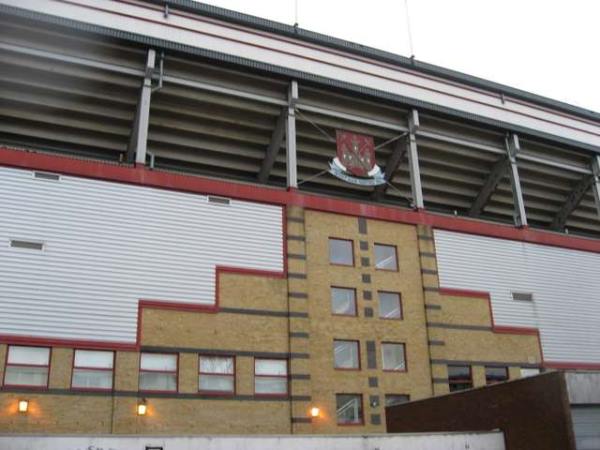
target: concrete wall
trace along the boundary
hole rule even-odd
[[[397,436],[385,436],[379,435],[348,437],[333,437],[317,436],[305,437],[277,436],[273,437],[257,436],[230,437],[208,436],[203,437],[191,436],[172,438],[128,437],[124,436],[108,437],[17,437],[0,436],[0,447],[4,450],[78,450],[83,448],[91,450],[109,449],[114,450],[146,450],[148,446],[155,446],[165,450],[193,450],[201,448],[205,450],[324,450],[465,450],[504,450],[503,435],[498,432],[486,432],[484,433],[446,433],[421,435],[417,434]]]
[[[499,429],[504,432],[507,450],[528,450],[533,449],[556,450],[574,450],[575,446],[566,386],[562,372],[552,372],[536,376],[446,395],[387,408],[387,430],[392,433],[413,432],[482,430]]]

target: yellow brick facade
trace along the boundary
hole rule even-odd
[[[116,351],[113,393],[81,393],[70,389],[74,348],[53,347],[48,388],[45,392],[24,389],[0,391],[0,432],[32,433],[217,434],[360,433],[385,432],[385,394],[404,394],[415,400],[447,392],[447,363],[457,361],[472,365],[474,386],[485,385],[484,362],[508,364],[511,377],[519,376],[519,367],[542,363],[537,336],[493,332],[488,302],[480,298],[443,295],[440,291],[431,228],[293,208],[287,211],[288,278],[226,273],[219,275],[219,313],[142,308],[141,351],[179,353],[178,393],[161,395],[138,393],[139,351]],[[235,396],[212,398],[198,394],[198,354],[227,353],[235,356]],[[254,394],[254,360],[258,357],[287,358],[289,370],[289,397],[261,398]],[[336,421],[335,393],[362,394],[364,424],[340,427]],[[345,371],[333,368],[333,339],[357,340],[360,347],[361,370]],[[347,317],[332,315],[330,293],[331,286],[356,289],[357,317]],[[400,372],[383,371],[381,348],[383,342],[405,343],[407,371]],[[379,319],[377,291],[398,292],[402,297],[403,320]],[[329,237],[352,240],[355,266],[338,266],[329,264]],[[399,271],[375,270],[374,243],[396,246]],[[4,367],[7,345],[0,344],[0,380],[4,380]],[[136,416],[136,405],[144,398],[149,407],[145,417]],[[17,413],[18,399],[30,400],[29,413]],[[313,405],[321,409],[320,417],[311,419],[308,412]],[[368,346],[375,361],[370,364]]]

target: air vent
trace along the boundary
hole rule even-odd
[[[210,203],[222,205],[230,205],[231,201],[229,198],[216,196],[208,196],[208,202]]]
[[[16,239],[10,241],[10,246],[13,248],[27,249],[34,250],[43,250],[44,245],[42,242],[22,240],[16,240]]]
[[[34,174],[34,178],[43,180],[54,181],[59,181],[60,179],[60,175],[52,173],[35,171]]]
[[[512,294],[513,300],[520,301],[526,301],[530,302],[533,301],[533,294],[531,293],[517,292],[513,292]]]

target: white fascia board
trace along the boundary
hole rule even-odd
[[[67,3],[59,0],[0,0],[0,4],[8,5],[64,18],[138,34],[285,68],[420,101],[570,140],[600,148],[600,123],[546,107],[505,96],[504,101],[497,93],[399,67],[394,65],[282,36],[187,13],[172,10],[166,19],[162,7],[144,3],[96,0],[71,0]]]

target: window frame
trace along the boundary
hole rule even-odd
[[[345,238],[341,238],[333,236],[328,236],[328,257],[329,265],[335,266],[346,267],[355,267],[356,263],[354,244],[354,240]],[[352,256],[352,260],[351,264],[335,263],[331,262],[331,249],[330,244],[332,240],[343,241],[350,243],[351,252]]]
[[[474,387],[473,380],[472,365],[456,364],[447,364],[448,378],[448,384],[450,393],[455,392],[460,392],[468,389],[472,389]],[[465,379],[451,380],[449,370],[450,367],[468,367],[469,371],[469,379]],[[470,388],[453,390],[451,388],[453,384],[465,384],[468,382],[471,386]]]
[[[261,357],[254,357],[253,366],[253,393],[255,397],[268,397],[285,398],[289,396],[290,390],[290,366],[289,359],[285,358]],[[285,379],[286,383],[286,389],[285,393],[256,393],[256,381],[257,377],[272,378],[281,378]],[[261,360],[268,361],[285,361],[286,365],[286,375],[257,375],[256,370],[256,362]]]
[[[486,385],[492,385],[503,382],[508,381],[510,378],[509,370],[508,366],[484,366],[484,372],[486,381]],[[492,381],[488,380],[488,376],[487,371],[489,369],[503,369],[506,376],[506,378],[502,380],[496,380]]]
[[[362,393],[335,393],[336,403],[335,402],[336,418],[336,426],[365,426],[365,414],[364,401],[364,397]],[[357,396],[360,400],[360,420],[355,422],[340,422],[337,413],[337,397],[340,395]]]
[[[360,340],[348,339],[343,339],[333,338],[333,364],[334,370],[341,371],[359,371],[362,369],[361,358],[361,351]],[[336,366],[335,351],[335,342],[346,342],[355,343],[357,348],[357,358],[358,366],[350,368],[338,367]]]
[[[204,390],[200,388],[200,380],[198,379],[198,393],[203,395],[216,396],[235,396],[237,391],[237,380],[236,373],[237,365],[236,356],[231,354],[216,354],[200,353],[197,358],[198,364],[198,378],[199,378],[203,375],[208,375],[227,376],[232,377],[233,381],[233,389],[230,391],[226,391]],[[201,366],[200,361],[202,357],[209,358],[231,358],[233,363],[233,373],[229,374],[214,372],[201,372]]]
[[[111,392],[114,390],[115,380],[116,352],[113,350],[104,350],[85,348],[74,348],[71,369],[71,374],[70,389],[77,391],[92,391]],[[73,380],[75,369],[91,370],[98,371],[111,371],[111,388],[101,388],[79,387],[73,387]],[[111,369],[88,367],[80,366],[82,367],[75,366],[75,356],[77,351],[97,351],[112,352],[113,361]]]
[[[404,311],[402,297],[402,292],[397,292],[382,290],[377,290],[377,297],[378,309],[379,319],[384,320],[404,320]],[[393,294],[398,296],[400,309],[400,317],[383,317],[381,314],[381,302],[379,296],[380,293],[389,294]]]
[[[3,375],[3,382],[2,387],[15,388],[21,388],[35,390],[47,390],[49,387],[49,381],[52,357],[52,347],[14,344],[9,344],[6,349],[5,360]],[[8,384],[6,383],[7,369],[9,367],[45,367],[47,370],[45,385]],[[12,364],[8,362],[9,355],[11,347],[18,347],[39,348],[48,349],[48,361],[47,365],[27,364]]]
[[[138,392],[145,393],[170,393],[170,394],[179,392],[179,381],[180,355],[179,353],[157,352],[144,352],[140,352],[138,371]],[[175,390],[153,389],[140,389],[140,381],[142,372],[157,373],[175,374],[175,379],[176,383]],[[143,354],[162,355],[169,356],[176,355],[176,371],[150,370],[146,370],[141,368]]]
[[[387,272],[399,272],[399,263],[397,246],[393,244],[386,244],[378,242],[373,243],[373,258],[374,266],[375,270]],[[394,249],[395,261],[395,269],[378,268],[377,265],[376,247],[378,246],[387,247],[391,247]]]
[[[330,303],[331,313],[333,316],[346,317],[358,317],[358,310],[357,293],[357,289],[347,287],[330,285]],[[333,309],[333,289],[341,289],[346,290],[353,291],[354,297],[354,314],[345,314],[335,313]]]
[[[408,363],[406,343],[402,342],[382,341],[380,345],[381,345],[381,354],[382,370],[385,372],[404,373],[408,371]],[[385,369],[384,345],[401,345],[403,349],[404,369]]]
[[[397,397],[402,396],[407,398],[406,402],[404,402],[401,404],[410,402],[410,396],[409,394],[391,393],[388,393],[384,394],[384,407],[386,408],[388,407],[387,402],[387,398],[392,396]],[[390,405],[389,407],[393,406],[397,406],[395,405]]]

